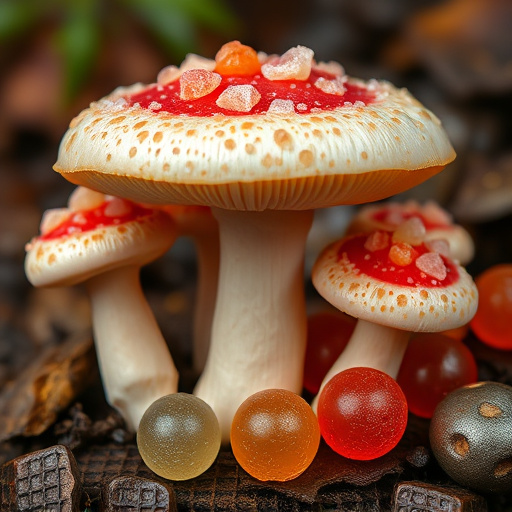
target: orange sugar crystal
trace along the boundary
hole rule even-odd
[[[215,58],[216,64],[215,71],[223,75],[253,75],[260,72],[261,66],[256,51],[250,47],[242,44],[238,41],[233,41],[223,45],[217,53]]]

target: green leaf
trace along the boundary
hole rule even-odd
[[[100,31],[93,2],[75,1],[68,3],[69,9],[64,14],[64,21],[57,31],[56,36],[56,42],[63,59],[65,74],[65,94],[64,101],[68,102],[74,98],[86,81],[92,70],[96,59],[99,53],[100,41]]]
[[[32,0],[0,0],[0,41],[4,41],[12,37],[22,34],[32,25],[39,15],[41,4],[37,4]]]

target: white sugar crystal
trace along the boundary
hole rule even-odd
[[[85,187],[80,186],[73,191],[68,200],[68,206],[70,210],[74,212],[93,209],[102,205],[105,201],[105,195],[102,193],[94,191]]]
[[[181,73],[178,67],[173,65],[164,67],[158,74],[157,77],[157,83],[161,85],[166,85],[175,81],[180,77]]]
[[[446,267],[441,257],[438,253],[433,252],[429,252],[422,255],[417,258],[415,263],[417,268],[421,271],[428,275],[441,281],[446,278],[447,272]]]
[[[43,235],[51,231],[60,225],[64,222],[69,218],[71,213],[69,209],[65,208],[55,208],[53,209],[46,210],[43,214],[40,225],[40,233]]]
[[[307,105],[304,103],[301,103],[297,104],[297,110],[300,111],[306,111],[307,109]]]
[[[345,75],[345,71],[342,65],[334,61],[330,61],[326,62],[321,61],[313,64],[314,69],[328,73],[340,77]]]
[[[450,214],[443,209],[436,203],[433,201],[428,201],[423,205],[422,212],[426,219],[435,224],[446,225],[450,225],[452,222],[452,218]]]
[[[314,82],[315,87],[324,92],[330,94],[341,96],[346,92],[345,85],[344,87],[345,81],[342,77],[337,77],[333,80],[329,80],[321,77]]]
[[[369,235],[365,242],[364,246],[368,251],[372,252],[383,249],[387,248],[389,244],[389,236],[387,232],[381,231],[375,231]]]
[[[116,197],[109,201],[105,208],[104,212],[105,216],[110,217],[118,217],[128,215],[132,211],[132,207],[131,203],[121,198]]]
[[[412,217],[399,225],[393,233],[392,239],[394,243],[400,242],[404,242],[414,246],[421,244],[425,238],[426,230],[424,225],[420,218],[416,217]]]
[[[268,108],[268,113],[278,113],[287,114],[295,112],[293,100],[274,99]]]
[[[82,212],[76,212],[72,217],[72,222],[76,225],[84,225],[87,223],[87,219],[86,218]]]
[[[361,101],[362,100],[357,100],[354,102],[354,106],[357,107],[364,107],[366,106],[365,102]]]
[[[152,101],[148,106],[149,109],[152,110],[159,110],[162,108],[162,104],[158,102],[154,101]]]
[[[429,251],[438,253],[446,257],[451,257],[450,251],[450,247],[449,242],[445,239],[440,238],[438,239],[434,239],[426,241],[425,244]]]
[[[253,85],[246,85],[228,86],[217,99],[216,104],[221,108],[228,110],[232,110],[240,112],[248,112],[260,101],[261,95]]]
[[[303,46],[297,46],[289,50],[276,60],[273,59],[262,65],[261,71],[264,77],[270,80],[307,80],[310,74],[312,66],[314,53],[312,50]]]
[[[193,69],[183,72],[180,78],[180,99],[185,100],[193,100],[203,97],[212,92],[219,86],[223,78],[217,73],[202,69]]]

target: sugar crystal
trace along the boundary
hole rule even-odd
[[[221,76],[217,73],[202,69],[193,69],[184,72],[180,78],[180,98],[183,100],[194,100],[206,96],[215,90],[220,84],[222,80]]]
[[[179,78],[181,74],[181,72],[178,67],[172,65],[164,67],[158,74],[157,77],[157,83],[161,85],[166,85],[173,82]]]
[[[43,214],[40,225],[40,233],[43,235],[51,231],[60,225],[69,218],[71,213],[69,209],[65,208],[56,208],[52,209],[46,210]]]
[[[364,247],[371,252],[379,250],[384,249],[389,246],[389,234],[384,231],[375,231],[369,235],[365,242]]]
[[[444,256],[449,258],[451,257],[450,248],[449,242],[445,239],[440,238],[436,239],[429,240],[425,242],[425,246],[429,249],[429,251],[438,253]]]
[[[268,108],[268,113],[278,113],[287,114],[295,112],[293,100],[274,99]]]
[[[412,217],[401,224],[398,227],[393,233],[392,238],[393,242],[404,242],[414,246],[421,244],[425,238],[426,230],[424,225],[420,218],[416,217]]]
[[[400,243],[394,244],[391,247],[388,255],[391,261],[397,265],[402,266],[407,266],[412,262],[414,250],[410,244],[404,243]]]
[[[303,46],[298,46],[292,48],[286,52],[278,59],[272,59],[262,65],[261,69],[263,76],[269,80],[307,80],[310,74],[312,66],[314,53],[312,50]]]
[[[216,104],[221,108],[241,112],[248,112],[260,101],[261,95],[253,85],[246,85],[228,86],[217,99]]]
[[[346,92],[345,85],[344,87],[345,81],[342,77],[337,77],[334,79],[330,80],[320,77],[314,83],[315,87],[319,89],[327,94],[331,94],[341,96]]]
[[[445,279],[447,274],[446,267],[442,258],[438,253],[433,252],[429,252],[422,255],[417,258],[415,263],[417,268],[424,273],[441,281]]]
[[[324,62],[321,61],[313,64],[314,69],[328,73],[337,76],[341,77],[345,75],[345,71],[342,65],[334,61]]]
[[[452,222],[452,218],[448,212],[443,209],[433,201],[427,201],[422,208],[422,212],[425,218],[426,219],[435,224],[444,225],[450,225]]]
[[[75,212],[83,210],[88,210],[96,208],[102,205],[105,201],[105,195],[102,193],[94,191],[85,187],[78,186],[71,194],[68,200],[68,206],[71,211]]]
[[[132,211],[131,203],[121,198],[116,197],[109,201],[105,208],[104,213],[106,217],[119,217],[127,215]]]

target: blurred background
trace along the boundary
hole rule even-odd
[[[0,386],[14,379],[29,357],[75,330],[89,327],[88,303],[79,290],[33,290],[23,275],[24,245],[37,231],[43,210],[65,205],[72,187],[51,169],[56,158],[59,142],[72,116],[119,85],[154,81],[161,67],[180,63],[189,51],[213,58],[222,44],[235,38],[266,53],[281,53],[298,44],[313,48],[317,60],[341,62],[350,76],[386,79],[409,90],[440,117],[459,156],[442,174],[404,195],[421,200],[434,199],[449,210],[476,237],[477,257],[468,269],[474,276],[492,264],[512,261],[512,97],[512,2],[506,0],[263,0],[244,2],[233,0],[7,0],[0,0]],[[177,246],[165,260],[144,271],[149,296],[167,339],[183,339],[190,328],[179,321],[192,305],[195,269],[190,246]],[[318,214],[316,245],[339,235],[350,209],[340,208]]]

